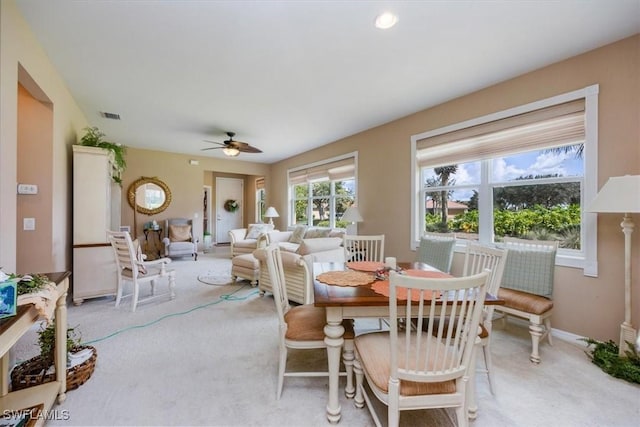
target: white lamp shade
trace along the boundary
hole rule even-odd
[[[354,206],[349,206],[342,216],[341,220],[344,221],[352,223],[357,222],[362,222],[363,220],[362,216],[361,215],[358,210],[358,208]]]
[[[611,177],[600,190],[586,211],[600,213],[635,213],[640,212],[640,175],[627,175],[618,177]]]
[[[279,215],[275,208],[273,207],[268,207],[264,215],[264,217],[268,218],[279,217]]]

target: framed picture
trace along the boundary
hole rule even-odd
[[[130,226],[120,226],[120,231],[122,232],[126,232],[130,233]]]

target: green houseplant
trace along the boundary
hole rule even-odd
[[[38,331],[38,344],[40,348],[40,354],[15,366],[11,372],[11,384],[14,391],[56,380],[54,364],[55,360],[55,321]],[[97,350],[93,347],[81,344],[81,338],[77,328],[67,328],[66,344],[67,364],[66,376],[67,390],[72,390],[77,388],[89,379],[94,371],[97,357]]]
[[[112,151],[114,156],[114,161],[112,177],[114,181],[121,185],[122,183],[122,174],[126,167],[126,162],[124,156],[126,153],[126,147],[120,144],[109,142],[104,139],[106,135],[96,127],[89,127],[85,128],[85,135],[80,140],[80,145],[103,148]]]

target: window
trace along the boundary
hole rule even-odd
[[[288,173],[289,180],[290,202],[289,225],[302,224],[313,226],[334,227],[347,227],[340,219],[345,210],[356,201],[356,153],[292,170]]]
[[[256,210],[255,208],[256,216],[256,223],[264,223],[264,215],[266,211],[266,194],[265,187],[264,178],[258,178],[256,181]]]
[[[592,214],[585,213],[582,207],[596,195],[597,111],[597,85],[585,89],[412,137],[412,149],[414,153],[414,190],[412,231],[414,249],[421,234],[426,231],[454,232],[462,245],[467,240],[476,240],[486,244],[499,242],[506,236],[543,240],[559,240],[558,264],[585,268],[585,275],[595,274],[595,234],[595,220]]]

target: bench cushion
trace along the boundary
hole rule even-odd
[[[528,313],[539,315],[544,313],[553,308],[553,301],[545,297],[521,291],[505,288],[500,288],[498,292],[498,297],[506,302],[503,306],[507,307]]]

